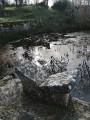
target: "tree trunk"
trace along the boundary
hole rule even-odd
[[[16,8],[17,6],[17,0],[16,1]]]
[[[45,6],[48,7],[48,0],[44,0]]]
[[[88,0],[88,5],[90,5],[90,0]]]
[[[23,4],[23,0],[19,0],[19,5],[22,6]]]
[[[16,4],[16,8],[17,6],[17,0],[15,0]]]
[[[25,6],[27,4],[27,0],[25,0]]]
[[[46,5],[48,8],[48,0],[46,0]]]
[[[2,0],[2,7],[4,10],[5,6],[5,0]]]

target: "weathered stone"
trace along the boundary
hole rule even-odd
[[[35,20],[24,21],[10,22],[4,23],[0,23],[0,32],[10,31],[14,30],[12,31],[21,30],[32,30],[37,28],[38,27],[42,27],[43,25],[41,20],[39,20],[33,19]]]
[[[78,98],[85,101],[90,102],[90,65],[87,61],[83,61],[83,63],[78,66],[77,79],[76,84],[74,88],[71,93],[71,96],[74,97]]]
[[[45,81],[46,82],[44,82],[39,86],[44,89],[45,89],[45,88],[50,90],[50,92],[53,91],[51,92],[55,92],[63,94],[69,93],[71,91],[76,80],[75,79],[73,76],[74,73],[75,75],[75,71],[71,71],[69,72],[64,72],[55,74],[48,77]]]
[[[22,87],[21,80],[19,79],[15,79],[9,76],[5,77],[3,77],[5,78],[1,80],[4,81],[8,81],[4,84],[2,85],[4,86],[0,86],[0,105],[4,106],[8,106],[14,104],[18,101],[20,100],[21,95],[22,91]]]
[[[44,70],[38,67],[32,63],[32,64],[21,65],[20,67],[16,69],[17,74],[18,74],[22,81],[23,87],[24,90],[29,92],[30,96],[36,98],[43,100],[43,101],[47,101],[49,103],[53,103],[61,105],[67,105],[69,98],[69,94],[68,94],[71,90],[72,89],[74,84],[72,83],[75,83],[75,79],[74,77],[76,76],[72,76],[76,73],[76,71],[64,72],[55,74],[48,77]]]

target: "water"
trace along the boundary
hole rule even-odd
[[[68,62],[67,69],[67,70],[71,70],[76,69],[79,64],[81,64],[84,59],[88,60],[89,63],[90,61],[90,35],[87,33],[71,33],[66,35],[62,38],[58,33],[56,36],[58,36],[58,39],[55,39],[55,35],[54,36],[54,42],[51,41],[51,38],[53,38],[53,35],[50,36],[50,40],[46,46],[42,44],[39,45],[38,41],[35,45],[31,45],[31,41],[30,43],[29,40],[24,40],[22,45],[22,40],[21,40],[18,42],[11,43],[5,46],[0,49],[0,62],[5,64],[10,62],[15,65],[23,63],[27,61],[34,61],[37,66],[41,66],[47,64],[52,56],[55,58],[59,59],[59,60]],[[47,41],[49,38],[49,37],[47,38],[48,35],[44,36],[42,36],[41,39],[47,43]],[[41,36],[35,36],[37,41],[39,39],[37,38]],[[38,47],[37,45],[38,43]]]

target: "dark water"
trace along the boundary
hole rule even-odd
[[[49,35],[45,35],[41,37],[42,41],[43,41],[42,44],[39,42],[37,42],[39,38],[39,36],[38,35],[35,39],[36,43],[35,45],[31,45],[30,38],[28,41],[27,39],[14,42],[14,43],[9,44],[5,46],[0,49],[0,62],[2,63],[6,63],[10,62],[15,65],[19,63],[19,64],[23,63],[27,61],[32,61],[36,63],[39,66],[43,64],[47,64],[51,57],[52,56],[56,58],[62,60],[60,61],[64,61],[68,62],[67,70],[72,70],[76,68],[77,68],[78,64],[79,64],[85,59],[87,59],[89,63],[90,55],[90,37],[89,33],[85,33],[81,32],[79,33],[72,33],[68,34],[63,37],[58,34],[50,36],[50,40],[47,39],[49,39]],[[54,38],[53,43],[51,40]],[[47,45],[45,47],[45,41]],[[46,42],[49,41],[48,43]],[[56,39],[55,37],[56,35]]]

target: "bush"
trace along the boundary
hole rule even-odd
[[[68,2],[67,0],[62,0],[64,1],[58,1],[55,3],[54,4],[52,7],[54,9],[61,10],[59,11],[64,11],[69,3]]]

